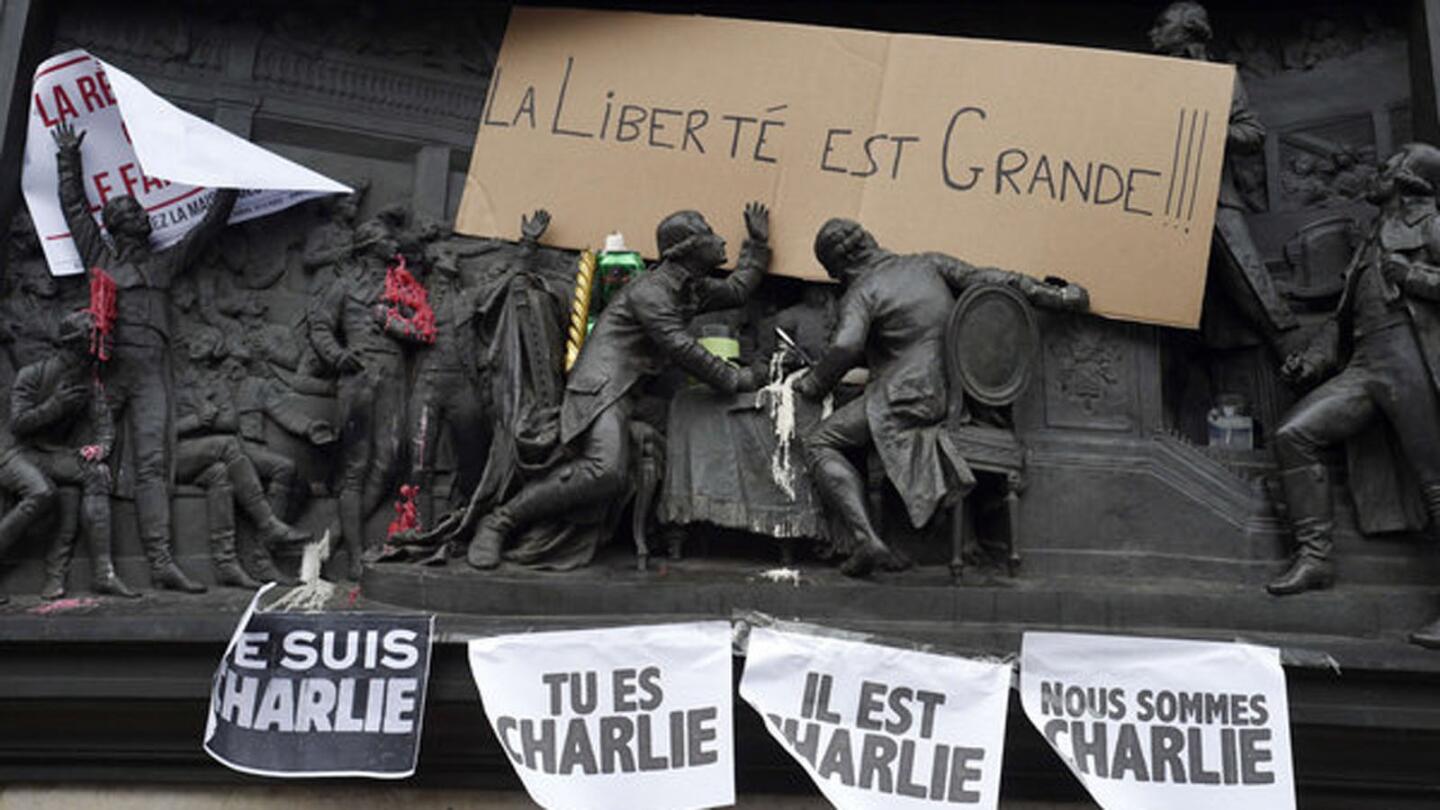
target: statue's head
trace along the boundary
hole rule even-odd
[[[696,271],[707,271],[718,267],[726,261],[725,240],[714,232],[699,212],[688,210],[674,213],[662,220],[657,227],[656,240],[661,259],[678,262]]]
[[[72,311],[62,319],[56,328],[56,344],[65,351],[86,355],[90,354],[94,322],[92,314],[86,309]]]
[[[108,200],[102,210],[102,220],[107,231],[114,237],[148,241],[151,234],[151,224],[148,214],[136,199],[130,195],[121,195]]]
[[[1440,149],[1426,143],[1408,143],[1401,147],[1383,164],[1374,181],[1368,196],[1371,202],[1382,203],[1398,195],[1423,196],[1435,196],[1440,187]]]
[[[830,277],[845,283],[853,273],[863,267],[868,255],[879,248],[873,236],[854,220],[843,218],[832,218],[822,225],[817,233],[814,244],[814,254]]]
[[[1213,36],[1207,11],[1200,3],[1189,0],[1169,4],[1157,17],[1148,34],[1153,51],[1166,55],[1192,58],[1201,53]]]
[[[362,254],[388,262],[399,250],[399,244],[389,223],[382,219],[374,218],[362,223],[354,233],[354,243]]]

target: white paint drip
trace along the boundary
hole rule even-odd
[[[292,589],[269,607],[270,611],[321,611],[335,593],[335,584],[321,578],[321,570],[324,562],[329,558],[331,550],[330,532],[328,528],[320,538],[306,545],[302,553],[299,575],[300,585]]]
[[[777,352],[771,356],[769,367],[769,383],[757,393],[757,398],[767,403],[776,438],[775,447],[770,458],[770,474],[772,479],[791,501],[796,500],[795,483],[796,474],[792,450],[796,432],[796,403],[793,382],[805,373],[805,368],[785,375],[783,365],[783,352]],[[822,404],[822,418],[828,417],[833,409],[833,397],[827,394]]]
[[[772,422],[776,440],[770,459],[770,474],[772,479],[791,501],[795,500],[795,473],[792,456],[792,448],[796,430],[794,381],[802,372],[798,371],[785,376],[783,366],[783,352],[777,352],[770,358],[769,371],[770,382],[756,395],[768,403],[768,412]]]
[[[790,568],[776,568],[764,571],[759,574],[759,578],[776,583],[787,583],[797,587],[800,585],[801,577],[801,573],[798,569]]]

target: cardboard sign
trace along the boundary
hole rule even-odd
[[[1293,810],[1295,803],[1286,684],[1277,649],[1241,644],[1027,632],[1022,641],[1021,698],[1026,715],[1104,810]]]
[[[1234,76],[1227,65],[1079,48],[873,32],[689,16],[515,8],[511,17],[485,105],[456,229],[473,235],[516,237],[522,213],[544,206],[555,216],[547,238],[566,247],[598,246],[607,232],[621,230],[632,247],[653,258],[655,225],[673,210],[699,209],[736,250],[743,236],[742,207],[754,198],[772,206],[773,273],[812,279],[825,277],[811,250],[815,234],[827,217],[857,218],[894,252],[943,251],[972,262],[1041,276],[1055,274],[1089,287],[1095,312],[1119,318],[1189,327],[1198,324]]]
[[[769,733],[800,763],[834,807],[850,810],[958,805],[997,808],[1011,677],[1011,666],[905,650],[847,640],[756,627],[751,631],[740,695],[765,718]]]
[[[473,640],[468,644],[472,673],[495,734],[533,800],[544,807],[595,810],[679,810],[730,805],[734,802],[730,624],[724,621],[509,635]]]
[[[206,752],[235,771],[275,777],[350,777],[403,778],[414,774],[419,746],[431,652],[433,616],[307,613],[254,613],[254,602],[239,624],[214,679],[204,742]]]
[[[175,244],[202,218],[214,193],[204,186],[248,189],[241,194],[229,220],[233,224],[266,215],[323,194],[350,191],[347,187],[285,159],[169,104],[128,74],[77,49],[47,59],[35,70],[22,177],[23,193],[52,275],[68,275],[86,272],[69,234],[69,229],[59,205],[53,128],[65,122],[86,134],[81,148],[86,195],[98,223],[102,206],[114,196],[129,194],[137,199],[150,215],[153,246],[159,249]]]

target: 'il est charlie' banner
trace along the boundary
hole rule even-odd
[[[1230,66],[1092,49],[896,34],[690,16],[516,8],[511,16],[485,105],[456,229],[474,235],[514,237],[521,215],[541,206],[555,214],[549,238],[568,247],[592,246],[617,229],[644,255],[655,257],[654,228],[675,209],[699,209],[736,250],[743,235],[741,207],[753,198],[774,208],[774,273],[823,279],[811,249],[816,231],[829,216],[855,217],[892,251],[942,250],[978,264],[1067,278],[1088,286],[1096,313],[1133,320],[1193,328],[1199,318],[1234,77]]]
[[[765,720],[768,731],[803,767],[834,806],[851,810],[959,805],[994,809],[998,802],[1011,674],[1010,664],[969,660],[808,633],[787,632],[758,627],[751,630],[740,694]]]

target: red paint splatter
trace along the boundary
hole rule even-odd
[[[435,315],[428,302],[428,291],[408,270],[404,256],[397,253],[394,263],[387,270],[384,295],[384,299],[389,305],[386,315],[387,320],[386,327],[394,330],[425,343],[433,343],[436,336]]]
[[[102,361],[109,360],[109,345],[117,315],[117,285],[111,276],[98,266],[90,270],[90,302],[86,310],[92,318],[90,353]]]
[[[420,529],[420,523],[416,501],[421,489],[418,485],[406,484],[401,486],[399,491],[400,497],[394,504],[396,517],[389,525],[387,529],[387,540],[399,532]]]
[[[46,602],[29,609],[28,613],[36,615],[44,615],[88,609],[99,606],[101,603],[99,599],[91,597],[83,597],[79,598],[67,598]]]

